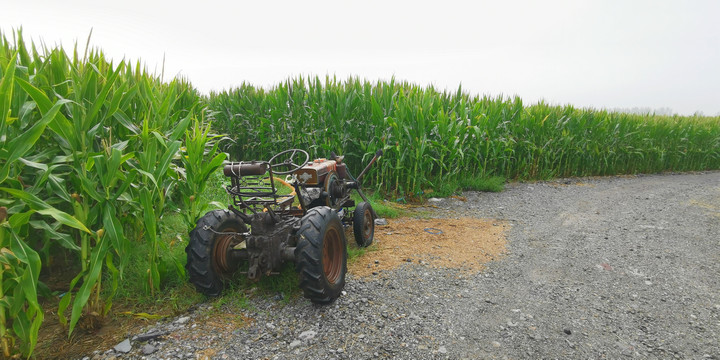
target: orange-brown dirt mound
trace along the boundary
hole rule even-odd
[[[350,273],[356,276],[366,276],[385,270],[393,269],[406,262],[428,264],[434,267],[454,268],[473,273],[480,271],[486,263],[503,255],[506,249],[505,231],[511,226],[505,222],[489,219],[462,218],[456,219],[441,218],[437,219],[422,219],[400,218],[389,220],[388,226],[375,226],[375,242],[366,253],[348,265]]]

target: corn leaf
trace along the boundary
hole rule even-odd
[[[28,210],[30,211],[19,213],[13,214],[8,220],[11,228],[15,229],[19,229],[22,225],[24,225],[29,222],[30,217],[34,212],[35,214],[35,210]]]
[[[68,321],[64,313],[67,309],[73,299],[72,292],[79,280],[82,279],[85,274],[84,272],[80,272],[71,280],[69,288],[67,293],[62,296],[58,306],[58,316],[60,323],[67,327]]]
[[[48,126],[63,139],[69,142],[73,148],[78,148],[77,134],[73,132],[73,127],[71,122],[61,113],[57,113],[53,122],[49,123]],[[17,83],[25,90],[36,103],[42,114],[45,114],[53,108],[53,103],[44,92],[38,89],[28,82],[20,78],[16,78]]]
[[[41,266],[41,261],[38,253],[28,246],[23,240],[19,238],[15,232],[11,230],[12,240],[11,248],[16,258],[26,265],[24,272],[18,285],[22,290],[26,299],[30,305],[39,308],[39,305],[37,301],[37,283]]]
[[[178,152],[179,148],[180,150],[181,142],[179,141],[172,141],[168,146],[160,161],[155,169],[153,174],[156,180],[164,176],[162,175],[166,173],[172,160]]]
[[[67,234],[59,232],[49,224],[44,221],[29,221],[29,223],[33,228],[44,231],[48,234],[50,238],[58,241],[60,245],[67,249],[75,251],[80,251],[80,247],[75,244],[71,236]]]
[[[22,200],[32,209],[41,214],[53,217],[58,221],[63,224],[91,234],[93,233],[81,222],[72,216],[49,205],[34,195],[22,190],[13,189],[0,187],[0,191],[4,191],[17,198]]]
[[[188,115],[181,120],[174,129],[169,138],[170,141],[173,141],[178,140],[187,129],[192,119],[193,118],[189,115]]]
[[[15,313],[15,317],[12,325],[13,331],[17,334],[19,338],[24,339],[29,339],[31,330],[31,323],[24,311],[23,313],[21,310],[20,312]]]
[[[4,70],[2,79],[0,79],[0,133],[4,134],[11,112],[11,104],[12,98],[15,68],[16,69],[17,51],[10,59],[7,66]]]
[[[112,300],[115,295],[117,291],[121,275],[121,272],[115,266],[113,262],[113,255],[110,251],[106,255],[106,265],[111,274],[111,293],[107,297],[103,311],[103,316],[107,315],[112,305]]]
[[[72,308],[71,317],[69,324],[69,335],[72,333],[82,313],[82,311],[90,296],[100,276],[103,264],[103,260],[107,252],[109,243],[106,236],[103,236],[95,247],[91,253],[88,271],[83,283],[75,296]]]
[[[129,243],[125,238],[122,226],[116,215],[115,209],[110,202],[105,202],[103,214],[103,226],[105,230],[105,234],[110,240],[113,247],[121,258],[125,256],[129,250]]]
[[[54,119],[62,104],[69,102],[66,100],[58,100],[42,118],[29,129],[19,136],[9,141],[8,146],[11,150],[10,153],[0,171],[0,182],[3,182],[7,178],[11,164],[23,156],[33,147],[35,143],[40,137],[48,123]]]

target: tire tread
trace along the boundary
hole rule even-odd
[[[238,231],[246,231],[246,227],[242,220],[233,213],[228,210],[215,210],[207,213],[197,221],[196,226],[190,233],[190,240],[185,250],[187,255],[187,262],[185,267],[189,276],[189,280],[196,288],[199,292],[211,297],[215,297],[220,295],[224,287],[224,283],[223,274],[218,274],[213,267],[211,254],[212,254],[216,234],[209,230],[205,230],[206,226],[217,231],[219,231],[229,226],[235,226]]]
[[[310,209],[301,221],[300,228],[297,233],[298,241],[295,253],[295,259],[296,271],[300,279],[300,287],[303,291],[305,297],[316,303],[325,304],[334,301],[340,294],[345,284],[345,276],[347,269],[346,241],[340,220],[336,212],[329,207],[319,206]],[[343,246],[343,262],[340,276],[336,284],[331,284],[327,281],[322,264],[323,244],[323,237],[329,226],[337,226]]]

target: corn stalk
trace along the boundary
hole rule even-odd
[[[327,157],[330,151],[346,154],[346,161],[354,173],[378,149],[385,149],[385,155],[366,177],[377,190],[413,196],[448,182],[457,182],[467,177],[488,177],[497,175],[510,179],[544,179],[561,176],[582,176],[715,169],[720,168],[720,117],[634,115],[591,109],[576,109],[571,106],[551,106],[543,102],[526,106],[520,98],[472,96],[461,90],[440,92],[431,87],[423,87],[394,80],[373,82],[351,78],[341,82],[332,77],[308,79],[298,77],[281,83],[270,89],[257,88],[248,84],[209,96],[209,107],[216,113],[214,125],[218,132],[229,134],[234,141],[227,150],[233,160],[266,159],[280,148],[297,147],[309,149],[312,156]]]
[[[1,267],[4,301],[0,303],[0,332],[4,354],[14,353],[13,346],[19,342],[24,355],[31,354],[43,314],[36,309],[38,271],[42,264],[42,258],[60,250],[78,258],[78,270],[59,306],[58,317],[67,324],[70,335],[81,318],[105,315],[109,310],[133,244],[131,239],[144,239],[153,245],[149,260],[152,283],[148,291],[157,291],[162,281],[157,269],[164,244],[158,241],[157,221],[161,218],[181,167],[179,156],[180,140],[191,121],[199,96],[188,84],[180,79],[166,84],[141,69],[139,61],[134,68],[124,62],[115,65],[104,58],[102,52],[94,50],[68,55],[61,49],[27,47],[19,31],[12,44],[0,35],[0,205],[6,213],[2,223],[2,255],[7,266]],[[27,312],[25,317],[13,318],[6,316],[9,310],[21,309]],[[29,293],[21,297],[7,295],[18,293],[20,287]],[[43,254],[38,254],[34,248],[43,248]],[[147,221],[131,221],[144,216]],[[13,281],[17,277],[35,279]]]

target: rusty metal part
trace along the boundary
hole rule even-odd
[[[341,179],[349,179],[348,177],[346,164],[337,162],[339,163],[336,164],[336,170],[338,174]]]
[[[268,275],[278,270],[283,262],[288,260],[288,255],[292,255],[294,260],[294,252],[288,249],[295,246],[291,235],[300,219],[292,216],[280,216],[269,211],[256,214],[252,216],[251,229],[251,235],[246,238],[246,247],[249,259],[248,278],[253,279],[258,279],[262,276]]]
[[[378,150],[370,162],[355,180],[356,182],[360,183],[362,178],[365,174],[379,157],[382,156],[383,152],[382,150]]]
[[[331,151],[330,158],[330,159],[335,160],[338,165],[342,164],[344,159],[344,156],[342,155],[336,155],[334,151]]]
[[[309,155],[306,151],[299,149],[289,149],[276,154],[268,161],[272,170],[276,174],[281,175],[285,175],[290,174],[294,172],[305,165],[310,159]],[[277,167],[286,167],[290,170],[282,171],[277,171]],[[295,162],[295,158],[298,153],[303,161]],[[276,160],[282,159],[284,155],[289,153],[290,155],[284,160],[279,162]],[[302,159],[303,155],[305,159]]]
[[[250,212],[254,214],[261,212],[267,207],[270,206],[275,210],[281,211],[289,207],[292,203],[292,196],[288,195],[280,195],[275,185],[275,181],[282,181],[272,175],[272,168],[269,172],[261,175],[230,176],[231,181],[231,185],[227,186],[226,190],[232,197],[234,206],[240,211],[245,213]]]
[[[323,184],[328,173],[336,170],[336,160],[317,159],[312,162],[307,164],[294,172],[295,177],[304,185],[316,185]]]
[[[323,270],[329,283],[336,283],[341,274],[342,270],[343,247],[343,243],[337,229],[332,227],[328,229],[323,242]]]
[[[253,175],[257,176],[265,174],[269,168],[269,164],[265,162],[251,162],[249,163],[241,162],[239,163],[231,163],[224,166],[223,171],[224,175],[228,177],[237,177]]]
[[[218,237],[216,239],[212,254],[214,260],[213,265],[217,274],[227,274],[232,272],[236,269],[233,261],[229,259],[231,250],[238,244],[243,241],[240,235],[236,233],[234,228],[230,227],[223,229],[217,233]]]
[[[343,182],[339,177],[335,171],[329,171],[325,177],[324,185],[325,199],[326,205],[332,208],[335,208],[339,200],[346,195],[346,190]]]

